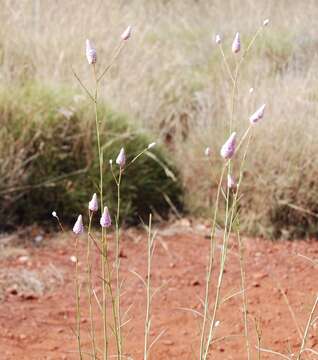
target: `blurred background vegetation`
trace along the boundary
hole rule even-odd
[[[1,228],[14,226],[23,222],[44,222],[54,208],[67,220],[85,206],[96,182],[96,165],[91,108],[72,74],[72,66],[89,87],[93,86],[92,75],[86,61],[84,50],[85,39],[90,38],[97,49],[99,70],[106,64],[123,30],[129,23],[134,26],[133,37],[108,75],[103,81],[101,93],[104,103],[100,110],[105,120],[105,159],[113,158],[123,143],[131,155],[155,140],[162,146],[153,153],[158,160],[145,156],[129,176],[125,191],[127,219],[135,219],[152,206],[164,217],[174,206],[187,209],[192,215],[209,217],[220,170],[219,148],[226,137],[230,105],[231,86],[219,52],[214,42],[214,35],[219,32],[231,67],[235,66],[235,58],[229,50],[235,31],[240,31],[244,48],[265,18],[270,18],[270,23],[248,56],[239,78],[239,104],[234,121],[238,134],[242,134],[247,126],[249,116],[261,103],[267,103],[265,120],[255,129],[246,168],[241,209],[241,225],[246,234],[288,238],[318,236],[318,129],[317,125],[318,83],[317,35],[318,9],[316,0],[279,0],[213,0],[154,0],[108,1],[93,0],[88,3],[75,0],[3,0],[0,15],[1,26],[0,31],[0,172]],[[212,168],[202,153],[207,145],[212,149]],[[114,200],[110,189],[107,193],[111,204]]]

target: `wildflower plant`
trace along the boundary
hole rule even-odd
[[[236,33],[231,49],[233,54],[235,66],[232,70],[223,49],[220,37],[217,36],[216,41],[221,53],[229,79],[232,85],[231,110],[229,122],[229,136],[220,150],[220,155],[224,160],[219,180],[211,226],[209,259],[207,267],[205,291],[203,303],[200,343],[198,355],[199,360],[206,360],[212,358],[213,344],[216,340],[216,329],[219,322],[218,318],[220,308],[225,300],[221,296],[225,266],[227,259],[230,238],[235,237],[238,244],[238,254],[240,266],[240,292],[242,299],[244,330],[244,335],[246,350],[246,359],[251,360],[253,354],[252,349],[248,313],[247,290],[245,277],[244,244],[240,234],[240,221],[239,202],[241,195],[241,188],[246,160],[255,125],[264,118],[266,104],[261,105],[246,121],[246,132],[239,138],[233,126],[234,119],[240,116],[240,105],[237,101],[238,97],[238,87],[240,70],[248,53],[261,33],[270,22],[267,18],[256,32],[254,36],[240,56],[241,44],[240,34]],[[215,232],[222,199],[224,200],[225,214],[221,250],[217,275],[216,292],[214,302],[210,297],[212,282],[212,274],[216,269],[216,237]],[[300,334],[302,340],[299,350],[295,355],[298,360],[302,357],[303,353],[307,351],[317,355],[315,351],[306,348],[306,344],[309,328],[313,326],[313,315],[318,305],[318,296],[316,296],[304,332]],[[261,353],[264,352],[287,359],[292,359],[288,356],[268,349],[261,348],[261,331],[259,322],[256,326],[257,340],[257,358],[261,359]],[[233,168],[239,168],[239,176],[237,182],[233,174]],[[223,179],[227,176],[227,186],[223,189]],[[243,148],[243,154],[240,158],[239,150]],[[250,88],[250,94],[254,91]]]
[[[88,303],[90,324],[90,351],[84,349],[81,334],[81,318],[78,239],[85,232],[82,215],[78,216],[73,228],[76,252],[75,259],[76,334],[79,358],[83,359],[85,353],[94,360],[116,358],[120,360],[127,358],[124,343],[123,329],[125,324],[121,306],[122,284],[120,268],[120,259],[121,243],[120,239],[121,207],[121,185],[127,170],[144,154],[154,147],[156,143],[151,143],[132,159],[122,146],[114,162],[111,158],[105,167],[100,134],[100,121],[97,110],[100,81],[107,73],[130,37],[133,30],[129,26],[121,35],[119,44],[114,51],[109,64],[99,73],[97,66],[97,52],[90,41],[86,40],[86,57],[95,81],[95,87],[92,92],[85,86],[75,71],[74,75],[94,106],[100,177],[97,191],[88,203],[87,250],[86,266]],[[266,19],[246,46],[241,46],[240,34],[236,33],[229,53],[234,57],[235,69],[231,67],[223,47],[221,36],[216,34],[215,42],[221,53],[232,89],[228,134],[219,150],[222,163],[211,222],[209,252],[204,293],[202,318],[197,359],[206,360],[211,358],[217,330],[220,323],[219,317],[220,309],[224,301],[222,297],[222,289],[231,236],[236,238],[239,251],[240,275],[240,292],[242,299],[245,347],[247,360],[252,359],[252,346],[250,341],[247,294],[246,287],[244,257],[244,243],[240,234],[240,217],[239,204],[245,164],[249,148],[256,126],[265,114],[265,104],[259,107],[246,121],[246,131],[240,136],[234,127],[235,119],[240,116],[240,104],[237,103],[240,71],[246,57],[256,40],[270,22]],[[136,273],[145,286],[147,297],[145,318],[143,359],[147,360],[153,344],[149,344],[152,300],[154,293],[151,286],[151,270],[155,236],[152,232],[152,216],[149,215],[147,257],[147,276],[146,280]],[[105,200],[103,176],[105,171],[111,171],[117,192],[117,210],[115,214],[111,214]],[[101,299],[95,292],[92,274],[92,245],[97,248],[100,256],[100,285],[102,290]],[[223,229],[218,271],[216,264],[216,252],[217,246],[216,229],[221,205],[226,209],[222,225]],[[311,310],[298,353],[297,360],[301,359],[303,352],[307,351],[306,342],[318,302],[318,296]],[[95,301],[102,318],[102,348],[97,337],[94,309]],[[261,330],[259,324],[256,325],[258,359],[262,351],[274,354],[289,359],[286,355],[261,348]],[[115,247],[114,262],[110,262],[108,231],[114,227],[115,234]],[[92,230],[93,217],[98,217],[101,230],[100,240],[96,238]],[[213,156],[218,153],[209,147],[203,152],[213,167]],[[217,284],[212,284],[212,275],[217,272]],[[212,285],[215,285],[215,298],[211,298]],[[114,341],[115,354],[111,353],[111,341]],[[62,227],[56,212],[52,213]]]
[[[120,275],[120,232],[121,184],[126,171],[139,158],[155,146],[155,142],[150,143],[139,153],[130,160],[126,155],[124,147],[121,148],[115,161],[110,160],[107,169],[104,162],[101,134],[101,125],[98,112],[99,88],[100,82],[110,69],[128,40],[130,39],[133,30],[129,25],[121,35],[119,44],[115,49],[108,65],[99,73],[97,51],[90,40],[86,40],[86,59],[91,70],[95,84],[93,91],[84,85],[78,74],[73,70],[73,74],[86,94],[93,104],[95,116],[95,125],[97,144],[99,168],[99,175],[98,194],[94,193],[88,204],[87,251],[86,263],[88,302],[90,325],[90,342],[91,350],[84,349],[81,331],[81,285],[79,279],[79,238],[85,231],[82,215],[79,215],[73,227],[73,232],[75,236],[75,246],[76,254],[74,258],[75,266],[76,328],[76,335],[79,358],[83,359],[87,353],[93,359],[101,359],[106,360],[115,356],[118,360],[126,357],[123,345],[123,337],[122,330],[124,325],[121,302],[122,281]],[[112,265],[109,258],[109,246],[108,231],[113,225],[112,216],[104,200],[105,196],[103,175],[105,171],[110,171],[117,188],[117,210],[114,216],[115,238],[115,258]],[[145,320],[145,335],[144,358],[146,360],[150,351],[149,338],[151,319],[151,302],[152,298],[150,278],[151,259],[154,251],[154,237],[151,231],[151,216],[150,214],[148,232],[148,281],[144,282],[147,296],[147,306]],[[92,270],[92,245],[97,248],[100,256],[100,276],[102,294],[100,299],[94,289]],[[96,302],[102,317],[103,339],[103,347],[99,348],[94,312]],[[98,216],[99,209],[100,213],[99,223],[101,228],[101,238],[97,239],[92,230],[93,218]],[[111,346],[110,341],[114,337],[116,356],[110,353]],[[52,216],[56,218],[63,231],[62,226],[56,212],[52,211]],[[108,313],[109,303],[111,308],[111,317]]]
[[[198,356],[200,360],[207,360],[211,356],[213,343],[215,338],[217,319],[223,300],[221,296],[221,292],[223,281],[224,270],[227,258],[230,237],[235,234],[239,244],[240,256],[241,278],[241,286],[243,301],[244,334],[246,342],[247,359],[251,359],[251,352],[249,340],[247,317],[247,304],[245,288],[244,253],[243,243],[240,236],[239,225],[239,214],[238,207],[240,196],[240,187],[242,182],[244,166],[252,134],[252,125],[256,124],[264,115],[265,104],[262,106],[249,118],[250,124],[247,122],[247,129],[243,135],[239,140],[237,133],[233,127],[234,119],[239,116],[239,112],[235,110],[241,105],[237,103],[238,87],[240,70],[248,53],[263,29],[265,25],[261,25],[248,45],[242,51],[240,34],[236,33],[232,45],[231,50],[235,59],[235,68],[231,69],[230,65],[224,51],[220,36],[217,36],[215,41],[220,50],[230,82],[232,86],[231,105],[231,110],[228,129],[229,129],[229,136],[220,149],[220,155],[224,160],[220,175],[214,208],[214,213],[211,226],[209,259],[207,269],[204,303],[202,318],[200,342],[199,352]],[[216,293],[214,302],[210,299],[210,295],[212,283],[212,274],[215,269],[216,238],[215,233],[222,194],[225,204],[225,214],[224,225],[219,267],[216,288]],[[233,174],[233,169],[234,165],[239,168],[239,177],[236,183]],[[245,147],[240,163],[238,152],[243,147]],[[227,181],[227,186],[223,191],[223,180],[226,175]]]

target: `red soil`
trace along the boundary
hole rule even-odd
[[[262,337],[262,347],[285,353],[296,352],[300,345],[300,340],[294,320],[286,303],[286,297],[302,332],[305,326],[317,292],[318,273],[313,264],[297,254],[305,255],[312,259],[317,258],[318,241],[274,242],[257,239],[244,239],[246,250],[245,260],[249,318],[249,328],[253,358],[256,359],[256,336],[254,319],[261,317]],[[71,234],[67,240],[64,235],[46,239],[40,247],[30,246],[27,250],[30,261],[23,263],[15,256],[2,260],[2,267],[26,268],[40,271],[50,263],[64,272],[64,284],[41,296],[29,296],[25,294],[12,294],[8,289],[0,313],[0,360],[78,359],[75,337],[72,331],[74,327],[74,286],[73,282],[74,264],[69,259],[74,253],[73,238]],[[200,300],[204,294],[204,283],[209,242],[207,238],[208,229],[202,225],[192,226],[185,220],[158,231],[157,244],[153,263],[153,287],[163,286],[154,298],[151,336],[152,340],[164,329],[164,334],[152,348],[151,360],[198,359],[198,347],[200,318],[186,308],[202,311]],[[122,277],[125,281],[122,302],[125,309],[131,306],[128,316],[130,320],[125,327],[125,353],[135,360],[143,359],[143,336],[145,309],[145,293],[142,282],[129,271],[134,270],[145,277],[146,271],[146,237],[144,232],[132,229],[122,233]],[[246,359],[245,341],[243,337],[242,295],[238,294],[223,304],[217,318],[220,322],[215,335],[221,340],[213,344],[211,359]],[[223,298],[240,290],[240,272],[237,243],[232,239],[224,277]],[[310,331],[306,347],[318,351],[317,322]],[[82,319],[82,329],[85,339],[85,347],[89,352],[88,334],[89,322],[85,310]],[[85,235],[80,243],[82,275],[81,280],[85,282]],[[95,269],[96,292],[100,295],[100,283]],[[263,353],[261,359],[275,359],[273,354]],[[216,272],[213,278],[212,297],[215,292]],[[302,358],[313,359],[318,355],[308,354]],[[86,291],[82,289],[82,302],[86,300]],[[98,250],[94,248],[96,255],[96,268],[98,264]],[[99,318],[97,307],[94,314]],[[100,339],[103,332],[98,331]]]

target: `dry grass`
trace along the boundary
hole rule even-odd
[[[206,165],[202,150],[209,144],[213,150],[212,155],[218,169],[218,150],[225,137],[225,124],[230,112],[229,96],[230,86],[219,54],[211,38],[217,32],[221,32],[227,50],[234,34],[239,29],[244,45],[266,17],[271,18],[271,24],[247,59],[247,65],[240,78],[240,105],[235,120],[235,125],[239,132],[245,128],[249,114],[264,101],[268,104],[265,120],[257,130],[255,145],[250,154],[249,166],[244,183],[242,204],[247,214],[242,225],[247,231],[270,236],[294,236],[317,235],[318,190],[317,173],[318,128],[316,124],[318,91],[317,84],[318,61],[315,55],[318,44],[315,31],[318,20],[318,8],[315,0],[275,1],[200,0],[161,1],[149,0],[80,2],[76,0],[63,1],[35,0],[4,0],[0,16],[0,80],[2,84],[23,82],[30,79],[52,83],[67,83],[79,88],[72,76],[71,65],[90,83],[91,79],[84,55],[84,44],[86,37],[91,38],[98,51],[99,59],[108,59],[120,34],[127,24],[134,24],[134,34],[120,60],[104,81],[103,96],[115,109],[132,114],[142,126],[150,130],[171,148],[172,154],[182,172],[184,183],[189,190],[188,203],[194,213],[205,214],[205,205],[210,201],[206,194],[215,192],[210,180],[215,178]],[[252,85],[256,90],[249,96],[248,90]],[[231,64],[234,57],[227,51]]]

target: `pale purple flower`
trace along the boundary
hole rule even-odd
[[[93,64],[95,64],[97,60],[97,55],[96,50],[91,44],[89,40],[87,38],[86,43],[86,54],[87,60],[90,65]]]
[[[109,212],[108,207],[104,207],[104,210],[102,216],[100,220],[100,224],[103,228],[107,228],[111,226],[112,222],[111,223],[111,218]]]
[[[215,37],[215,43],[219,45],[220,43],[221,45],[221,37],[218,33]]]
[[[236,132],[233,132],[228,139],[224,144],[221,149],[220,151],[220,155],[225,159],[231,159],[233,156],[235,152],[236,144]]]
[[[77,235],[78,235],[84,232],[84,228],[83,224],[82,215],[79,215],[76,222],[75,223],[73,228],[73,232]]]
[[[263,104],[255,113],[250,116],[249,120],[251,124],[255,124],[260,120],[263,118],[266,105],[267,104]]]
[[[233,41],[232,46],[232,52],[234,53],[238,53],[240,51],[241,47],[240,35],[239,32],[237,32]]]
[[[125,166],[126,162],[126,157],[124,148],[121,148],[121,149],[116,159],[116,164],[118,164],[122,169]]]
[[[95,212],[98,210],[98,201],[96,193],[94,193],[91,200],[90,199],[88,207],[90,211]]]
[[[121,39],[124,40],[124,41],[129,39],[131,35],[132,29],[132,27],[130,26],[128,26],[125,31],[121,34]]]
[[[204,152],[205,156],[209,157],[211,155],[211,151],[210,147],[207,147]]]
[[[229,174],[228,173],[227,181],[227,185],[229,189],[231,189],[235,190],[237,186],[235,179]]]

